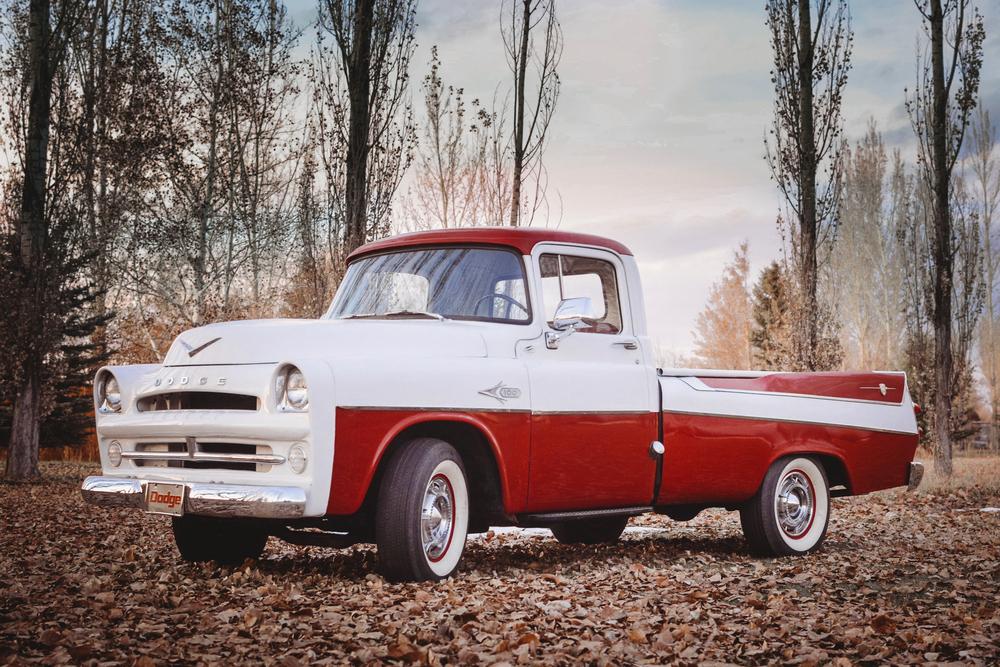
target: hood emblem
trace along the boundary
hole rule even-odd
[[[497,400],[502,404],[507,402],[507,400],[516,399],[521,396],[521,389],[507,386],[502,381],[489,388],[478,391],[479,394],[493,398]]]
[[[193,347],[182,339],[178,339],[180,343],[188,353],[189,358],[192,358],[205,349],[220,340],[221,340],[221,337],[217,337],[197,347]]]

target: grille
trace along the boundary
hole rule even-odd
[[[227,470],[258,472],[268,472],[272,466],[284,463],[284,457],[273,454],[271,446],[234,443],[198,442],[191,439],[184,442],[150,443],[141,443],[136,445],[135,451],[123,452],[123,458],[133,460],[137,466],[144,467]]]
[[[154,411],[181,410],[231,410],[254,411],[258,410],[258,397],[249,395],[200,391],[181,391],[154,395],[142,398],[136,402],[139,412]]]

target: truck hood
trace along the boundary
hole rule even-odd
[[[342,356],[351,358],[399,356],[410,358],[459,357],[485,357],[487,353],[486,342],[475,328],[461,322],[429,320],[307,320],[275,319],[219,323],[188,330],[174,341],[165,358],[163,366],[233,365],[261,363],[276,363],[288,360],[311,358],[335,359]]]

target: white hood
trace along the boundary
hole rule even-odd
[[[485,357],[487,352],[485,340],[473,327],[457,322],[430,320],[389,321],[385,320],[307,320],[276,319],[270,320],[240,321],[214,324],[185,331],[174,341],[164,361],[164,366],[230,365],[260,363],[275,363],[286,360],[307,358],[366,357]]]

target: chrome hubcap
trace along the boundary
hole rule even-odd
[[[805,474],[799,471],[791,471],[780,481],[775,501],[777,515],[780,528],[787,535],[794,538],[801,537],[810,527],[814,511],[814,500],[812,486]]]
[[[422,545],[429,560],[436,561],[443,557],[449,546],[454,520],[454,501],[452,491],[449,483],[443,475],[436,475],[430,481],[426,489],[422,506],[421,523]]]

